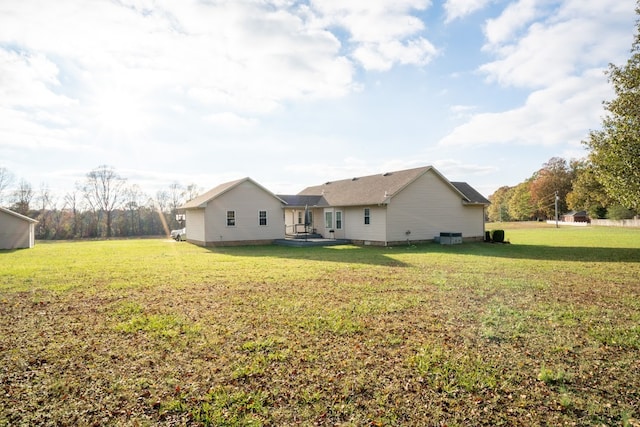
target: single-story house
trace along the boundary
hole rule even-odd
[[[565,222],[590,222],[590,220],[588,215],[586,211],[570,211],[572,212],[567,213],[562,216],[562,221]]]
[[[491,203],[465,182],[450,182],[432,166],[411,169],[334,181],[306,188],[295,196],[278,196],[288,203],[284,206],[287,231],[299,226],[306,218],[312,230],[326,237],[349,240],[357,244],[390,245],[402,243],[431,241],[442,232],[453,232],[462,233],[463,238],[469,240],[483,240],[485,230],[485,207]],[[304,212],[312,212],[305,216]]]
[[[4,208],[0,207],[0,249],[7,249],[30,248],[34,246],[35,242],[35,228],[36,220]]]
[[[282,208],[285,202],[249,177],[222,184],[195,198],[180,207],[186,213],[186,237],[187,241],[203,246],[251,244],[271,244],[275,239],[284,238],[284,220]]]
[[[460,232],[465,240],[483,240],[485,233],[485,208],[491,203],[465,182],[451,182],[433,167],[424,167],[334,181],[306,188],[296,195],[275,195],[249,178],[223,184],[192,200],[180,208],[186,211],[187,240],[200,245],[269,243],[301,232],[318,234],[326,238],[345,239],[357,244],[390,245],[402,243],[431,241],[443,232]]]

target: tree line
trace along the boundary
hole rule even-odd
[[[76,183],[74,189],[61,196],[55,196],[45,183],[35,190],[29,182],[24,179],[16,180],[9,169],[0,166],[0,204],[16,212],[37,220],[36,231],[36,239],[66,239],[99,238],[164,235],[170,230],[184,226],[184,223],[176,219],[178,207],[199,194],[202,190],[195,184],[184,186],[176,182],[170,184],[167,189],[157,191],[154,196],[147,194],[136,184],[131,184],[112,167],[103,165],[87,173],[84,181]]]
[[[524,181],[514,186],[502,186],[489,196],[491,203],[487,210],[488,221],[515,221],[555,219],[556,214],[561,215],[570,211],[586,211],[591,218],[626,219],[636,215],[637,211],[624,205],[621,201],[610,195],[602,184],[598,181],[594,165],[588,158],[568,161],[562,158],[555,157],[543,164],[541,168]]]

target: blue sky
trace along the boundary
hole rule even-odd
[[[91,170],[106,163],[151,195],[175,182],[207,189],[226,181],[249,176],[276,193],[297,193],[307,186],[331,180],[428,165],[433,165],[452,181],[467,181],[487,197],[500,186],[519,184],[552,157],[579,158],[586,155],[580,141],[601,124],[602,102],[614,95],[604,73],[608,63],[622,64],[628,58],[637,19],[634,0],[308,0],[179,1],[159,0],[62,0],[48,3],[35,0],[5,0],[0,3],[0,165],[38,189],[45,185],[60,198]]]

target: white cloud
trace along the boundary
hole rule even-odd
[[[446,22],[450,22],[456,19],[462,18],[484,8],[494,0],[446,0],[444,7],[446,14]]]
[[[363,44],[354,51],[353,55],[366,69],[371,70],[387,71],[392,68],[395,63],[405,64],[426,65],[438,52],[436,48],[429,42],[423,38],[413,39],[404,44],[398,41],[394,41],[383,43]]]
[[[490,80],[505,86],[533,89],[522,106],[501,112],[481,112],[470,117],[467,122],[456,128],[440,141],[440,146],[477,146],[493,144],[508,144],[579,147],[589,130],[599,127],[603,112],[602,101],[612,97],[612,90],[604,74],[607,64],[619,61],[627,55],[631,43],[630,30],[634,18],[628,14],[633,8],[633,0],[595,0],[587,1],[571,0],[559,3],[543,0],[521,0],[508,6],[498,18],[488,21],[484,31],[487,39],[485,51],[499,58],[480,66],[479,70]]]
[[[454,181],[461,179],[468,179],[468,177],[472,175],[477,176],[482,175],[486,175],[497,170],[497,166],[492,166],[472,164],[464,163],[458,160],[452,159],[441,159],[433,162],[433,166],[446,176],[449,180]]]
[[[519,0],[519,1],[509,4],[498,18],[487,20],[484,31],[487,40],[488,48],[510,40],[529,23],[537,16],[539,12],[538,7],[542,1],[539,0]]]
[[[41,54],[33,54],[20,53],[0,48],[0,106],[37,107],[59,107],[73,104],[74,100],[56,93],[52,89],[61,86],[58,77],[58,69],[55,64]]]
[[[626,0],[628,8],[620,8],[620,0],[610,0],[572,1],[564,2],[558,7],[548,7],[543,11],[546,15],[543,19],[531,24],[521,35],[516,33],[536,15],[544,13],[538,7],[547,1],[532,2],[528,0],[523,0],[507,8],[499,18],[488,21],[485,31],[488,39],[485,49],[495,54],[499,59],[480,66],[480,72],[487,74],[489,81],[496,81],[502,85],[532,88],[545,87],[567,76],[579,73],[586,68],[605,65],[616,60],[622,51],[621,46],[627,46],[628,34],[629,10],[633,10],[632,0]],[[578,2],[582,8],[575,7]]]
[[[338,27],[347,31],[350,35],[349,41],[353,56],[366,70],[387,70],[397,64],[426,65],[438,52],[434,45],[421,35],[425,28],[424,23],[410,13],[415,10],[426,10],[432,3],[427,0],[406,0],[398,1],[388,0],[372,2],[368,1],[357,1],[324,0],[311,2],[312,9],[318,14],[316,24],[322,27]]]
[[[349,59],[340,54],[341,44],[329,31],[312,27],[293,11],[269,8],[257,2],[227,2],[219,4],[196,2],[160,2],[152,4],[140,1],[127,3],[127,8],[116,2],[98,2],[87,8],[81,1],[67,1],[58,3],[4,2],[6,9],[5,19],[0,18],[0,43],[9,43],[39,53],[35,57],[55,68],[57,62],[63,61],[76,85],[108,88],[113,82],[113,76],[121,76],[117,82],[123,90],[146,94],[166,91],[175,87],[175,82],[184,82],[182,94],[206,105],[226,106],[251,111],[269,111],[288,100],[336,97],[345,95],[354,89],[353,66]],[[27,63],[33,68],[38,64]],[[94,101],[86,98],[87,104]]]
[[[581,140],[585,138],[587,131],[598,123],[603,112],[601,101],[611,96],[611,89],[600,69],[592,69],[579,76],[567,77],[544,89],[533,92],[522,107],[498,113],[482,113],[475,115],[466,123],[460,126],[440,141],[440,145],[449,146],[477,146],[495,144],[512,144],[545,146],[566,144],[565,145],[579,146]]]
[[[205,120],[217,126],[232,129],[238,129],[251,127],[255,126],[258,122],[256,119],[244,117],[238,115],[230,112],[224,112],[222,113],[215,113],[210,115],[205,118]]]

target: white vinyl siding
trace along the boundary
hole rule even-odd
[[[0,249],[30,248],[34,246],[35,228],[35,223],[6,212],[0,211]]]
[[[203,244],[205,241],[205,209],[191,209],[186,211],[186,239]]]
[[[484,233],[484,211],[482,206],[463,206],[463,196],[433,172],[429,171],[413,182],[391,200],[388,209],[388,225],[386,241],[402,241],[406,239],[409,230],[411,240],[431,240],[441,232],[462,232],[463,238],[476,237],[482,237]]]
[[[344,227],[345,231],[344,235],[346,239],[349,239],[361,241],[384,242],[386,237],[386,228],[385,228],[387,212],[385,206],[371,206],[369,209],[372,220],[369,225],[365,225],[363,219],[363,207],[344,207]]]
[[[206,243],[245,241],[244,240],[258,241],[284,238],[284,218],[281,202],[271,194],[249,180],[241,183],[207,203],[206,210]],[[260,226],[255,214],[260,210],[265,211],[269,222],[269,226]],[[226,221],[226,211],[235,211],[235,227],[228,227]],[[187,220],[187,229],[190,224]],[[186,233],[189,237],[189,229]]]

